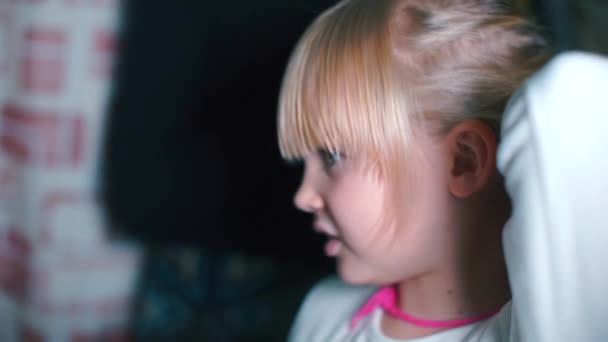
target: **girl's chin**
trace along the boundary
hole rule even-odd
[[[341,280],[348,284],[355,285],[372,285],[377,283],[368,270],[367,270],[359,264],[350,260],[348,260],[348,256],[340,255],[337,259],[337,273]]]

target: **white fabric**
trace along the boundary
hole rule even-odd
[[[546,67],[530,79],[513,98],[505,114],[498,154],[498,168],[505,176],[507,189],[513,200],[513,215],[504,230],[504,245],[513,298],[497,315],[487,321],[412,340],[416,342],[445,342],[464,341],[505,342],[608,341],[608,228],[608,206],[605,199],[608,194],[608,143],[605,138],[608,134],[608,59],[581,53],[566,53],[555,58]],[[334,277],[320,282],[308,295],[292,328],[289,339],[293,342],[327,342],[342,341],[365,342],[395,342],[381,334],[378,323],[381,313],[378,309],[351,331],[348,326],[351,317],[372,293],[374,288],[349,286]]]
[[[557,57],[537,75],[515,96],[503,122],[503,141],[499,149],[498,166],[505,176],[508,190],[514,202],[513,216],[504,231],[504,243],[510,280],[513,294],[513,341],[608,341],[608,222],[608,151],[608,60],[597,56],[580,53],[569,53]]]

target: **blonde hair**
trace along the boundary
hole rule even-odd
[[[396,165],[405,162],[416,126],[428,122],[437,122],[441,132],[466,119],[479,119],[497,128],[508,99],[527,77],[542,66],[549,56],[546,43],[532,23],[515,13],[504,1],[492,0],[345,0],[326,11],[306,31],[294,51],[287,68],[280,95],[278,115],[278,135],[282,156],[287,159],[296,159],[319,148],[342,152],[364,165],[372,167],[397,183],[400,171]]]

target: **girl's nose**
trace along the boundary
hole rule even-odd
[[[309,213],[313,213],[319,210],[323,207],[323,200],[319,192],[315,188],[309,178],[305,175],[299,188],[296,193],[294,197],[294,203],[297,208],[305,212]]]

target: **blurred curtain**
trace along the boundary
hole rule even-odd
[[[113,52],[116,46],[117,0],[1,0],[0,5],[0,341],[116,341],[125,339],[132,290],[139,258],[134,247],[110,243],[98,203],[95,184],[100,136],[108,94]]]

